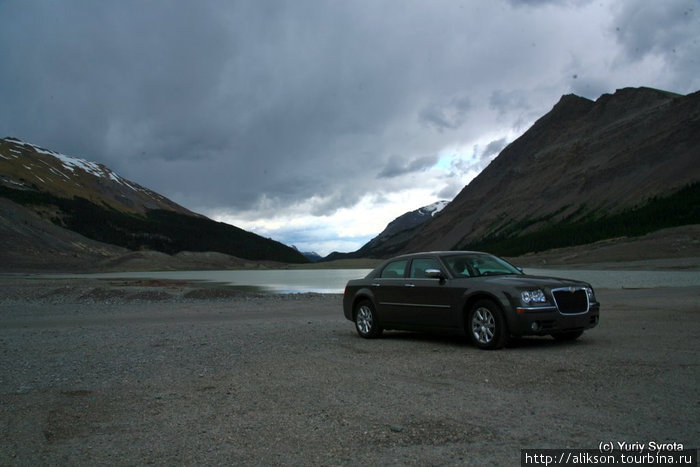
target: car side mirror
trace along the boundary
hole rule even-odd
[[[441,284],[445,282],[446,278],[446,277],[441,270],[437,269],[426,269],[425,271],[426,277],[435,279],[439,279],[439,280]]]

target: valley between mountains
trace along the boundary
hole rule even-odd
[[[593,101],[573,95],[563,96],[546,115],[506,148],[451,201],[444,200],[408,213],[390,222],[385,230],[355,252],[335,252],[324,258],[303,253],[290,246],[202,216],[141,185],[120,176],[106,166],[72,157],[11,137],[0,139],[0,268],[7,272],[173,269],[227,269],[319,264],[321,268],[342,264],[370,264],[396,254],[425,250],[478,249],[509,257],[523,257],[525,261],[598,262],[700,257],[697,230],[700,220],[700,91],[685,96],[648,88],[626,88]],[[571,248],[581,253],[561,254]]]

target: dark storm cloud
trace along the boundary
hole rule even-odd
[[[426,156],[408,160],[402,156],[392,155],[387,161],[383,169],[379,172],[378,177],[381,178],[391,178],[411,173],[423,171],[435,165],[438,161],[438,156]]]
[[[418,11],[402,11],[397,3],[353,5],[315,2],[166,2],[69,2],[3,5],[2,17],[10,20],[2,35],[6,66],[15,71],[0,78],[8,97],[0,123],[11,134],[41,143],[63,152],[103,162],[139,182],[197,205],[218,204],[249,206],[265,192],[270,199],[296,200],[328,191],[335,172],[350,177],[377,159],[387,143],[373,139],[398,112],[410,113],[412,74],[428,49],[412,48],[412,57],[396,53],[416,31],[407,27],[420,18]],[[364,188],[355,182],[332,199],[353,200]],[[457,101],[449,105],[459,113],[464,103]]]
[[[323,11],[291,10],[286,3],[271,4],[216,2],[172,2],[165,4],[134,2],[63,2],[28,5],[3,4],[3,17],[12,19],[2,36],[6,67],[17,71],[1,78],[2,89],[9,91],[1,124],[21,137],[34,138],[61,151],[102,160],[133,177],[132,165],[152,174],[146,183],[156,182],[159,167],[179,159],[199,161],[201,166],[175,177],[175,183],[182,187],[192,177],[209,178],[208,186],[229,186],[217,194],[234,203],[256,189],[281,187],[281,196],[292,192],[284,186],[303,187],[306,169],[299,166],[317,160],[327,143],[323,136],[348,131],[364,131],[373,118],[382,118],[382,108],[367,107],[365,112],[340,113],[352,99],[363,100],[363,95],[385,93],[360,79],[348,84],[338,77],[344,58],[326,45],[337,18],[319,18],[319,22],[307,25],[304,20],[306,13],[323,15]],[[229,180],[242,189],[233,191]],[[191,187],[194,194],[203,187]]]
[[[615,27],[615,33],[618,41],[622,44],[629,59],[638,60],[649,54],[672,52],[668,57],[673,58],[674,54],[683,54],[697,52],[700,45],[698,41],[698,33],[700,26],[700,2],[689,0],[670,0],[663,2],[631,2],[623,3],[616,18]]]
[[[417,172],[426,178],[445,148],[482,148],[473,155],[496,155],[503,135],[523,131],[567,93],[578,92],[592,99],[623,86],[653,86],[686,93],[700,88],[697,1],[645,2],[544,1],[362,0],[347,2],[314,0],[280,1],[175,0],[166,2],[122,1],[0,1],[0,131],[64,153],[105,163],[123,175],[197,210],[259,213],[262,219],[302,207],[318,217],[406,187]],[[457,193],[466,172],[456,172],[424,182],[440,194]],[[466,160],[465,167],[480,167],[480,160]]]
[[[223,56],[216,46],[221,41],[222,33],[214,11],[185,3],[177,10],[166,8],[137,8],[124,2],[10,2],[3,4],[2,17],[8,20],[2,29],[3,50],[8,52],[3,64],[16,72],[2,75],[2,83],[10,98],[7,102],[16,120],[4,123],[39,134],[66,151],[81,153],[101,152],[109,148],[110,138],[126,139],[126,144],[155,150],[178,131],[170,125],[185,113],[192,115],[205,114],[212,104],[209,90],[215,85]],[[200,54],[200,50],[208,50],[207,55]]]
[[[503,90],[499,89],[493,91],[489,100],[489,106],[493,109],[497,110],[499,114],[503,115],[514,110],[524,110],[526,111],[531,109],[531,105],[526,96],[522,91],[516,90]]]
[[[453,98],[449,104],[442,106],[435,104],[431,104],[420,111],[419,118],[423,123],[440,131],[447,129],[453,130],[458,128],[463,125],[466,120],[467,112],[471,107],[471,102],[467,96],[457,98]]]
[[[493,157],[499,154],[505,147],[507,143],[507,138],[500,138],[490,142],[484,149],[480,156],[481,159],[493,159]]]
[[[700,77],[698,73],[700,64],[700,2],[693,0],[670,0],[663,2],[646,2],[642,1],[622,3],[618,8],[613,24],[615,37],[623,49],[622,61],[639,62],[654,57],[660,59],[671,73],[671,86],[685,93],[697,90],[700,85]],[[691,78],[694,72],[696,76]]]

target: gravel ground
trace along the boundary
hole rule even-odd
[[[695,449],[700,443],[700,287],[629,290],[600,290],[601,324],[574,343],[558,343],[548,338],[521,339],[500,352],[478,351],[462,338],[387,331],[381,340],[361,340],[342,315],[340,295],[258,295],[218,286],[179,282],[42,280],[26,276],[0,275],[0,465],[186,464],[297,465],[520,465],[520,448],[596,448],[600,442],[676,442]]]

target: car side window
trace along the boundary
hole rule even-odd
[[[474,269],[471,264],[472,258],[465,256],[457,256],[455,257],[451,257],[446,259],[446,263],[451,270],[455,277],[469,277],[477,275],[476,271]]]
[[[419,258],[413,260],[411,264],[410,273],[409,278],[428,278],[425,270],[432,269],[436,269],[441,270],[439,263],[435,259],[431,258]]]
[[[405,272],[408,261],[406,260],[402,260],[389,263],[382,271],[380,278],[402,278],[405,276]]]

